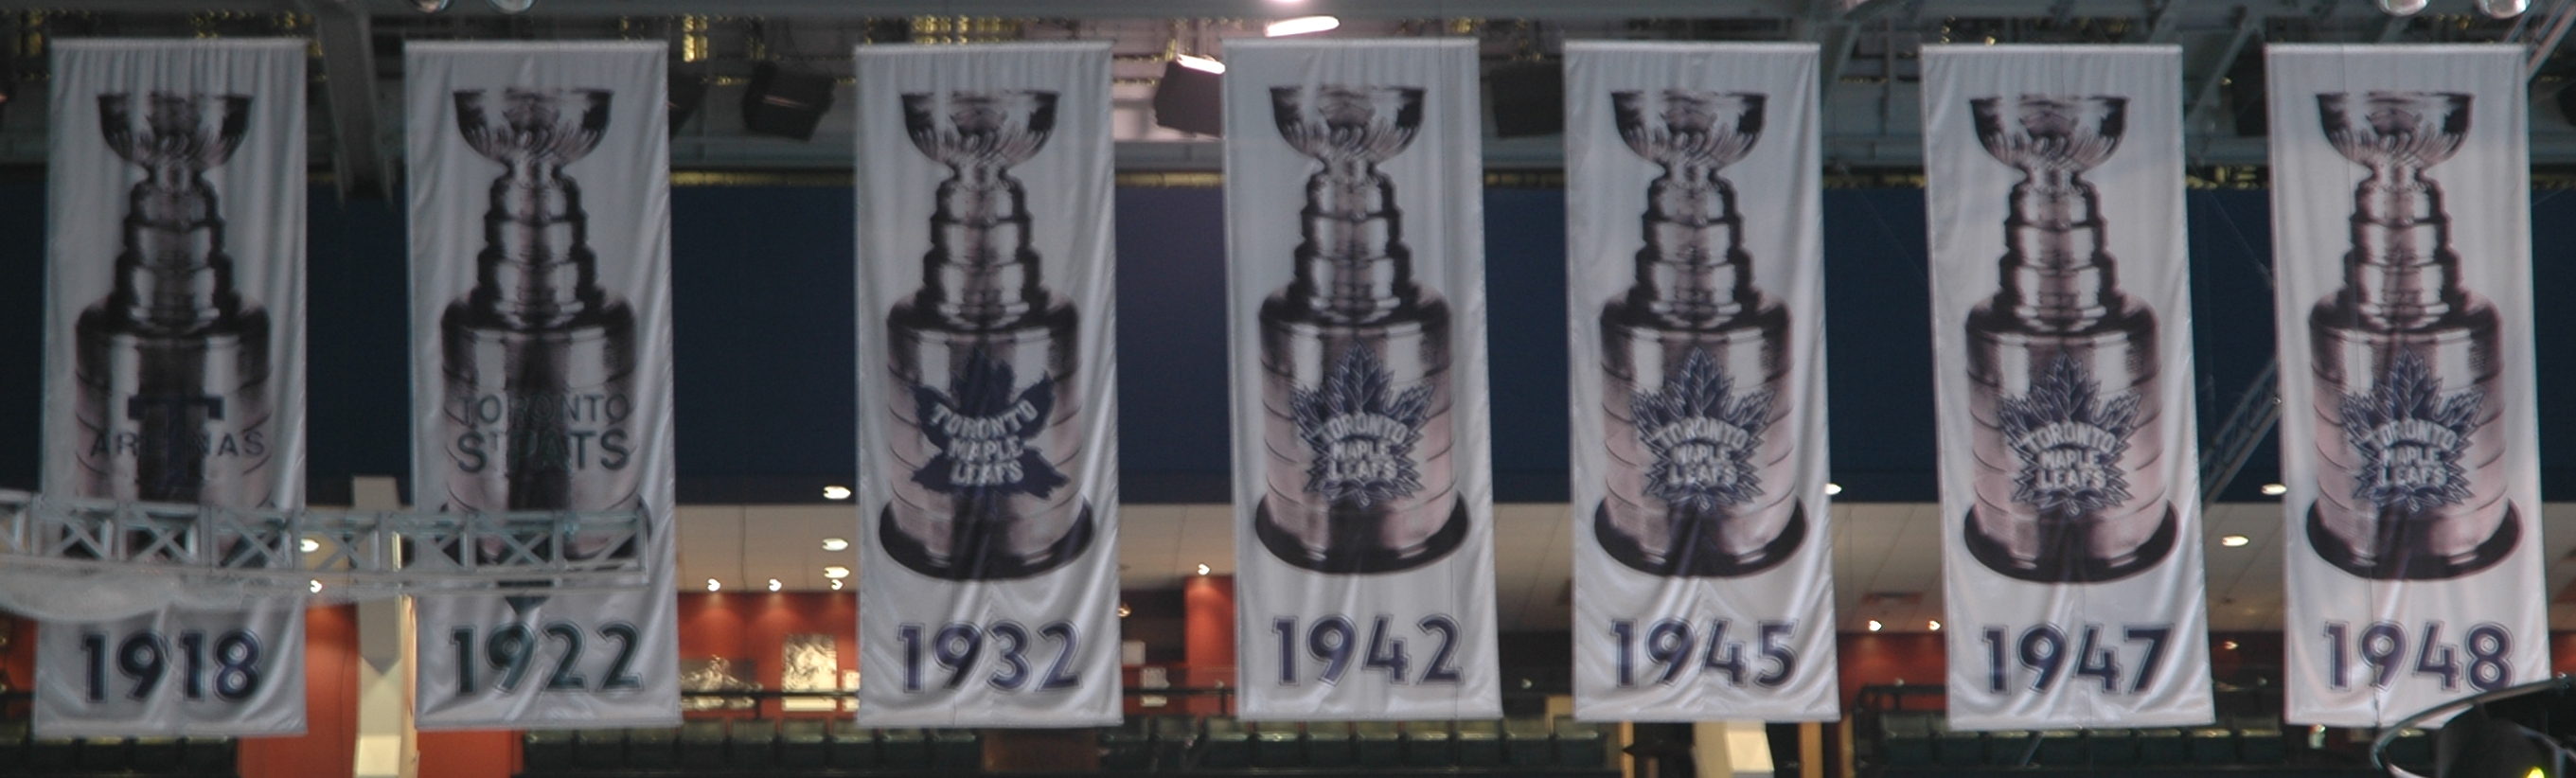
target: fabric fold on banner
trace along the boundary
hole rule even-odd
[[[674,484],[671,397],[668,162],[665,48],[661,43],[410,43],[405,48],[413,345],[413,498],[416,510],[490,514],[517,511],[641,512],[644,526],[560,529],[550,521],[501,527],[505,536],[432,550],[459,566],[541,557],[581,564],[639,557],[646,573],[612,583],[623,590],[548,594],[545,581],[508,595],[436,595],[416,598],[416,724],[421,730],[675,726],[679,718],[673,533]]]
[[[1839,716],[1828,505],[1816,46],[1585,42],[1566,45],[1566,144],[1575,558],[1575,713],[1595,721],[1832,720]]]
[[[1484,322],[1479,85],[1473,40],[1230,41],[1223,89],[1234,443],[1240,715],[1247,719],[1442,719],[1499,717]]]
[[[42,491],[49,499],[198,504],[229,508],[297,508],[304,497],[306,130],[305,42],[298,40],[185,41],[96,39],[57,41],[52,67]],[[199,595],[195,578],[60,584],[170,592],[196,600],[102,621],[44,621],[37,637],[34,730],[46,737],[292,735],[305,731],[303,597],[248,599],[231,589]],[[210,527],[197,527],[170,555],[229,553]]]
[[[2505,45],[2356,46],[2267,46],[2281,414],[2289,722],[2332,726],[2381,727],[2452,699],[2546,678],[2550,673],[2538,478],[2524,48]]]
[[[1966,730],[2191,725],[2212,721],[2195,436],[2187,245],[2183,197],[2180,48],[2172,46],[1925,46],[1923,103],[1941,493],[1950,727]]]
[[[982,46],[860,46],[856,51],[859,82],[857,173],[859,356],[862,557],[860,590],[861,722],[868,726],[1085,727],[1121,721],[1117,558],[1117,462],[1110,49],[1106,42]]]

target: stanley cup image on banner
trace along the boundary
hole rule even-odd
[[[81,448],[83,496],[250,507],[273,505],[270,461],[272,388],[269,314],[236,283],[234,261],[227,253],[221,197],[203,174],[228,161],[243,140],[254,98],[245,94],[153,91],[148,93],[101,93],[97,98],[100,133],[116,156],[142,170],[128,198],[113,290],[83,311],[75,327],[78,420],[91,443]]]
[[[951,171],[938,183],[919,289],[886,313],[890,401],[883,406],[901,471],[877,528],[883,548],[896,562],[927,576],[961,580],[1025,578],[1062,566],[1090,547],[1094,530],[1091,506],[1069,476],[1083,443],[1076,306],[1048,287],[1031,240],[1030,193],[1007,170],[1041,152],[1055,126],[1058,93],[1033,90],[958,91],[901,93],[906,132],[920,153]]]
[[[2126,127],[2129,98],[2116,95],[2021,94],[1970,99],[1977,136],[1988,153],[2023,176],[2010,188],[1999,287],[1968,315],[1965,332],[1973,397],[1976,500],[1965,535],[1966,547],[1980,564],[2007,576],[2041,582],[2107,581],[2136,574],[2162,561],[2175,546],[2178,522],[2161,473],[2163,409],[2155,406],[2160,361],[2156,313],[2118,288],[2118,266],[2103,233],[2108,229],[2094,185],[2082,175],[2116,153]]]
[[[1235,565],[1241,715],[1249,719],[1490,718],[1500,710],[1494,644],[1491,486],[1485,380],[1480,111],[1472,40],[1228,40],[1224,96],[1229,315],[1234,434]]]
[[[625,300],[597,284],[599,259],[587,243],[588,225],[580,183],[564,169],[595,150],[610,122],[613,89],[505,88],[452,90],[456,128],[465,144],[494,168],[473,287],[449,302],[440,320],[447,450],[445,509],[459,511],[608,510],[636,508],[642,468],[633,467],[635,320]],[[609,549],[593,538],[576,537],[569,555],[634,554],[633,546]]]
[[[2338,46],[2267,46],[2276,328],[2279,363],[2288,722],[2334,726],[2381,727],[2442,701],[2546,678],[2550,672],[2537,444],[2527,103],[2524,48],[2507,45]]]
[[[1968,730],[2198,725],[2212,721],[2196,450],[2189,265],[2182,168],[2182,77],[2178,46],[1943,46],[1924,47],[1924,126],[1941,498],[1948,701],[1952,727]]]
[[[2499,318],[2492,304],[2462,284],[2441,185],[2428,172],[2458,150],[2470,129],[2473,95],[2459,92],[2327,92],[2315,95],[2325,137],[2336,151],[2370,173],[2352,191],[2352,250],[2343,256],[2345,282],[2315,302],[2308,319],[2318,429],[2335,432],[2316,436],[2318,489],[2307,514],[2306,538],[2318,556],[2349,573],[2375,579],[2447,579],[2473,573],[2503,560],[2517,544],[2523,523],[2506,489]]]
[[[988,45],[862,45],[854,48],[857,91],[855,211],[860,475],[854,519],[865,529],[854,561],[859,593],[859,720],[868,726],[1084,727],[1120,721],[1114,210],[1109,45],[1103,41]]]
[[[1715,715],[1775,721],[1829,721],[1839,716],[1827,472],[1817,51],[1813,44],[1586,42],[1568,44],[1566,57],[1567,279],[1574,584],[1574,715],[1592,721],[1696,721]]]
[[[1262,544],[1284,562],[1323,572],[1372,573],[1413,569],[1457,550],[1467,533],[1467,512],[1456,496],[1448,463],[1450,396],[1450,309],[1437,290],[1419,282],[1403,234],[1395,186],[1376,166],[1404,152],[1421,128],[1424,88],[1409,86],[1315,84],[1270,88],[1276,134],[1319,165],[1305,184],[1304,237],[1295,250],[1295,279],[1271,294],[1259,310],[1261,353],[1266,372],[1267,489],[1254,525]]]
[[[1668,90],[1611,93],[1619,133],[1632,151],[1664,170],[1647,188],[1643,243],[1634,260],[1635,283],[1600,311],[1604,409],[1612,460],[1609,490],[1594,514],[1594,530],[1604,551],[1631,568],[1660,575],[1733,577],[1764,571],[1789,558],[1805,536],[1807,523],[1792,484],[1794,434],[1774,434],[1772,427],[1789,416],[1789,315],[1780,302],[1756,286],[1734,185],[1721,172],[1751,151],[1762,134],[1766,93]]]
[[[483,529],[477,542],[413,550],[440,565],[541,563],[595,576],[578,591],[553,591],[554,581],[528,580],[508,594],[427,595],[417,599],[415,716],[421,729],[666,726],[678,716],[676,616],[670,577],[674,557],[667,165],[664,51],[651,44],[410,42],[405,49],[413,347],[413,495],[418,509],[466,514]]]

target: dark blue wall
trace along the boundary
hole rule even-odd
[[[681,495],[688,501],[811,501],[823,483],[845,483],[855,468],[852,197],[840,187],[674,189],[675,346]],[[1216,189],[1123,188],[1116,203],[1124,493],[1132,502],[1224,500],[1228,464],[1222,194]],[[1826,192],[1827,336],[1834,475],[1849,500],[1929,500],[1935,491],[1924,215],[1921,190],[1841,190]],[[318,499],[336,495],[348,475],[408,472],[405,218],[396,203],[351,201],[317,190],[311,207],[310,464]],[[1506,501],[1563,499],[1567,447],[1563,192],[1543,189],[1495,189],[1485,193],[1497,495]],[[2198,395],[2203,429],[2222,419],[2272,352],[2268,203],[2262,191],[2192,191],[2189,196]],[[0,188],[0,433],[0,486],[29,488],[36,482],[43,273],[44,184],[21,180]],[[2576,198],[2535,192],[2535,279],[2542,391],[2576,384],[2576,336],[2576,310],[2546,302],[2576,294],[2576,269],[2561,261],[2575,246]],[[2268,440],[2229,495],[2248,500],[2277,470]],[[2576,416],[2542,409],[2543,453],[2576,436]],[[2547,469],[2543,486],[2576,488],[2576,467]]]

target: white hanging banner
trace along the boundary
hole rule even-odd
[[[1829,721],[1839,717],[1828,519],[1816,46],[1809,44],[1694,44],[1569,42],[1566,52],[1566,147],[1575,529],[1575,713],[1593,721],[1699,721],[1717,717],[1788,721]]]
[[[297,508],[304,493],[305,49],[301,40],[192,41],[99,39],[57,42],[52,73],[43,491],[47,496],[253,508]],[[175,593],[183,603],[104,622],[44,621],[38,642],[35,727],[46,736],[241,735],[297,734],[304,730],[302,598],[242,603],[240,597],[210,596],[184,610],[195,591],[170,581],[94,584]],[[190,538],[138,529],[119,539],[127,544],[171,543],[165,561],[186,566],[195,554],[224,554],[208,529]]]
[[[1500,716],[1495,634],[1483,282],[1479,84],[1474,40],[1229,41],[1223,87],[1234,435],[1240,713],[1246,719],[1456,719]]]
[[[2450,699],[2548,677],[2533,368],[2524,48],[2498,45],[2374,46],[2283,45],[2267,47],[2280,375],[2289,721],[2356,728],[2385,725]]]
[[[416,600],[416,721],[420,729],[676,726],[679,717],[671,520],[673,503],[665,46],[658,43],[408,43],[405,49],[412,275],[414,502],[418,510],[487,513],[514,511],[645,511],[650,519],[639,534],[511,525],[508,540],[445,550],[459,564],[539,557],[573,564],[637,555],[647,571],[629,591],[549,594],[423,596]]]
[[[1969,730],[2190,725],[2212,721],[2195,440],[2189,290],[2181,147],[2180,49],[2173,46],[1926,46],[1923,108],[1942,505],[1950,725]]]
[[[1121,721],[1117,604],[1117,463],[1110,49],[1106,42],[988,46],[858,46],[857,176],[859,351],[864,545],[860,584],[861,722],[869,726],[1084,727]]]

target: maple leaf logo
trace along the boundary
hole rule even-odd
[[[2340,422],[2349,443],[2363,457],[2354,474],[2354,498],[2368,501],[2380,509],[2417,512],[2459,503],[2472,495],[2461,459],[2477,426],[2485,395],[2475,387],[2444,395],[2440,380],[2417,354],[2403,352],[2367,393],[2345,394],[2340,405]]]
[[[1017,492],[1042,498],[1070,480],[1045,460],[1043,453],[1026,443],[1046,426],[1055,402],[1053,376],[1043,376],[1015,394],[1016,373],[1009,364],[992,359],[981,349],[970,354],[965,366],[952,376],[947,392],[917,384],[913,388],[921,431],[940,452],[911,475],[913,481],[927,488],[963,499],[1000,499]]]
[[[1292,390],[1292,418],[1299,436],[1313,454],[1306,491],[1333,502],[1352,501],[1362,508],[1412,495],[1423,487],[1411,454],[1430,411],[1431,385],[1418,386],[1391,397],[1393,380],[1369,348],[1356,347],[1344,352],[1319,388]]]
[[[1774,395],[1770,388],[1736,395],[1729,376],[1705,350],[1694,349],[1686,356],[1680,370],[1666,375],[1662,390],[1636,392],[1632,400],[1633,421],[1640,444],[1651,454],[1646,493],[1679,511],[1709,511],[1723,506],[1742,505],[1763,494],[1754,457],[1770,419]]]
[[[2060,353],[2041,371],[2026,396],[2002,398],[1997,411],[2009,446],[2021,463],[2013,499],[2043,513],[2072,516],[2106,509],[2129,499],[2125,475],[2117,466],[2135,426],[2141,396],[2128,391],[2106,401],[2099,398],[2099,384],[2079,361]]]

